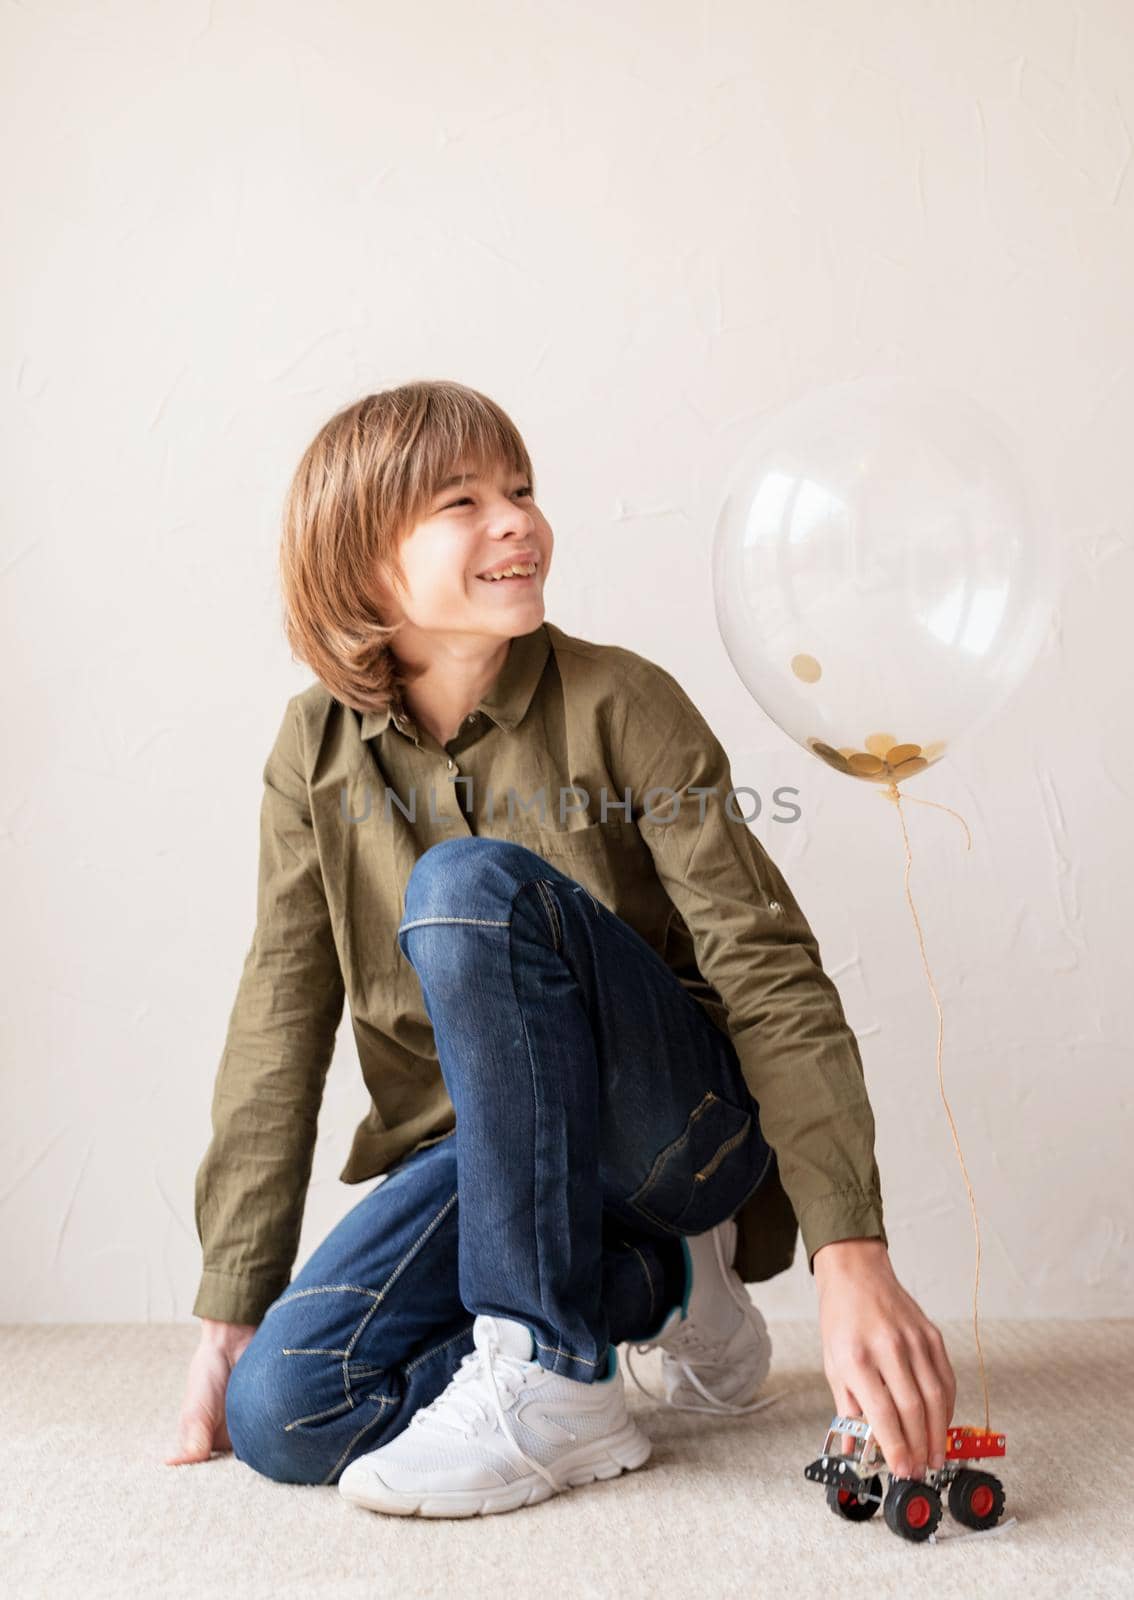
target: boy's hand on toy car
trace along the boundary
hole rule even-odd
[[[868,1418],[893,1477],[924,1477],[928,1465],[937,1471],[944,1465],[947,1435],[955,1404],[956,1380],[941,1333],[897,1280],[885,1245],[879,1238],[835,1241],[819,1248],[813,1257],[826,1376],[839,1414]]]

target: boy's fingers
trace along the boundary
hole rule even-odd
[[[924,1398],[903,1346],[891,1350],[885,1359],[886,1365],[882,1375],[899,1414],[907,1452],[906,1471],[897,1475],[919,1477],[923,1475],[927,1464],[927,1420]]]
[[[181,1464],[187,1462],[195,1462],[209,1459],[213,1448],[214,1429],[208,1417],[197,1414],[183,1421],[180,1428],[177,1448],[173,1456],[167,1458],[167,1464]]]
[[[893,1399],[877,1369],[865,1365],[856,1376],[855,1387],[858,1394],[862,1396],[863,1406],[891,1474],[897,1477],[910,1476],[909,1449],[903,1434],[902,1425]]]
[[[948,1394],[936,1367],[923,1351],[915,1349],[912,1358],[915,1377],[920,1390],[925,1413],[927,1436],[927,1463],[937,1471],[945,1464],[946,1434],[949,1416]]]
[[[191,1446],[178,1446],[174,1452],[165,1458],[166,1465],[176,1465],[197,1463],[210,1459],[212,1451],[195,1444]]]
[[[956,1377],[949,1358],[943,1337],[936,1326],[931,1326],[930,1339],[930,1349],[932,1362],[942,1385],[945,1397],[946,1427],[952,1421],[956,1395]]]
[[[191,1428],[186,1439],[186,1449],[196,1457],[207,1457],[211,1452],[213,1445],[212,1430],[202,1425],[198,1425]]]

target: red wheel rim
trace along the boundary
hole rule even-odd
[[[906,1506],[905,1518],[907,1525],[912,1528],[922,1528],[929,1522],[931,1515],[931,1509],[929,1501],[925,1496],[917,1496],[910,1499]]]
[[[849,1504],[858,1497],[852,1495],[849,1490],[841,1489],[838,1492],[839,1505],[845,1506]]]
[[[983,1518],[991,1512],[995,1503],[995,1499],[992,1489],[986,1484],[978,1484],[973,1490],[970,1497],[970,1509],[974,1515]]]

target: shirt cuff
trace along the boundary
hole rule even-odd
[[[888,1247],[888,1240],[883,1221],[881,1196],[856,1189],[843,1189],[817,1197],[805,1206],[799,1218],[800,1230],[807,1255],[809,1270],[814,1275],[813,1255],[824,1245],[845,1239],[878,1237]]]
[[[231,1275],[215,1269],[206,1269],[202,1274],[196,1298],[192,1310],[192,1315],[215,1321],[253,1325],[258,1324],[266,1311],[286,1286],[288,1279],[281,1283],[278,1273],[268,1277]]]

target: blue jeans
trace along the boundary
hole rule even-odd
[[[438,842],[420,857],[408,881],[398,943],[419,977],[457,1127],[447,1138],[415,1151],[379,1181],[330,1233],[267,1312],[229,1379],[225,1416],[236,1457],[276,1481],[332,1485],[350,1460],[390,1440],[445,1386],[472,1345],[472,1320],[479,1312],[516,1319],[530,1327],[541,1366],[588,1383],[614,1371],[614,1345],[655,1333],[685,1284],[683,1236],[705,1232],[737,1211],[767,1176],[773,1160],[732,1044],[640,935],[569,876],[517,842],[469,836]]]

